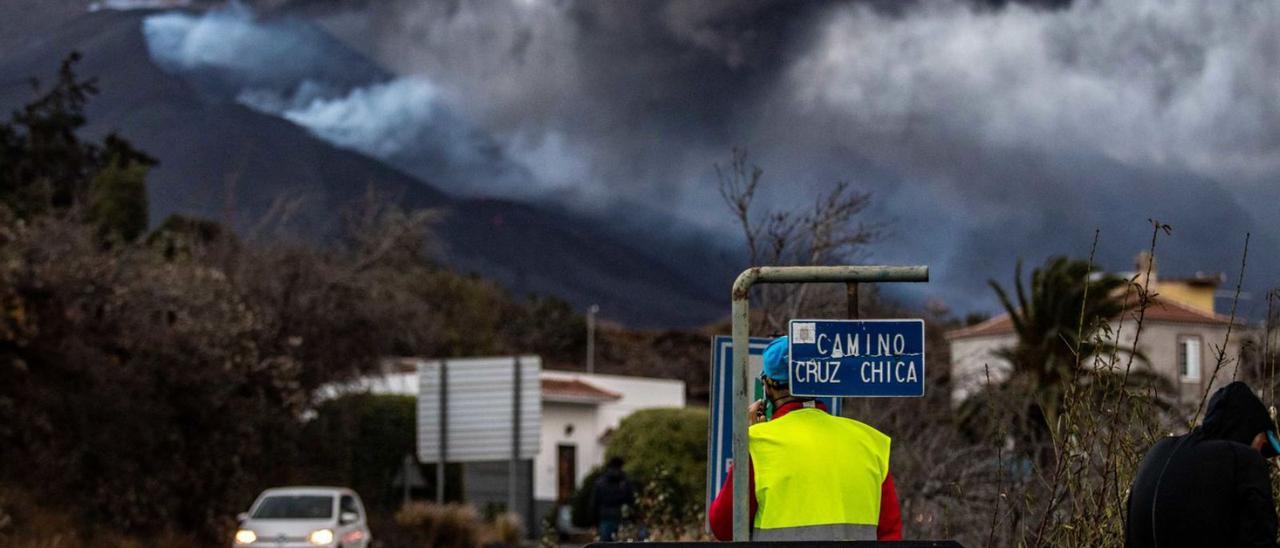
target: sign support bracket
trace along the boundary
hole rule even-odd
[[[853,320],[860,319],[859,302],[859,284],[856,282],[846,282],[847,318]]]
[[[518,484],[518,478],[520,466],[520,446],[521,438],[520,421],[521,415],[522,369],[520,356],[516,355],[513,359],[512,429],[512,437],[511,454],[508,469],[507,512],[520,514],[517,506],[518,498],[516,493]]]
[[[733,496],[733,542],[750,541],[749,478],[748,428],[746,410],[749,404],[748,388],[751,384],[748,374],[749,305],[751,288],[756,284],[773,283],[847,283],[846,291],[849,298],[851,315],[857,314],[857,283],[896,282],[928,282],[928,266],[763,266],[746,269],[736,279],[731,292],[732,304],[733,368],[732,373],[733,469],[732,474]]]

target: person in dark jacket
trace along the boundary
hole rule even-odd
[[[635,501],[634,489],[622,469],[623,465],[622,459],[615,457],[609,460],[606,470],[596,481],[593,493],[593,506],[598,522],[598,531],[601,541],[613,541],[622,520],[624,507],[634,505]]]
[[[1280,453],[1275,424],[1264,405],[1244,382],[1234,382],[1218,390],[1211,398],[1202,424],[1185,435],[1165,438],[1154,445],[1144,459],[1130,489],[1126,523],[1126,548],[1229,547],[1276,547],[1277,517],[1270,486],[1268,459]]]

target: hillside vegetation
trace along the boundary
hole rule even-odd
[[[149,230],[146,221],[146,175],[155,161],[115,135],[100,141],[82,140],[77,130],[85,124],[84,107],[97,90],[94,82],[76,77],[73,57],[64,62],[59,79],[0,128],[0,435],[1,539],[33,527],[30,508],[50,508],[74,523],[67,538],[101,531],[149,537],[176,530],[205,544],[224,539],[233,519],[262,487],[314,480],[306,470],[351,470],[344,462],[323,463],[305,429],[318,387],[375,370],[381,357],[398,355],[451,356],[534,352],[554,363],[579,357],[586,325],[566,303],[550,299],[514,297],[488,280],[453,273],[431,257],[436,212],[398,210],[372,196],[342,214],[343,234],[325,248],[267,238],[243,239],[214,222],[176,216]]]

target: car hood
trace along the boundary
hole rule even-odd
[[[321,529],[336,529],[336,522],[332,520],[293,520],[281,519],[259,520],[250,519],[241,524],[240,528],[252,530],[259,539],[266,540],[272,540],[282,535],[291,538],[300,538],[305,539],[311,532]]]

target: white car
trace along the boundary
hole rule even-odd
[[[307,548],[321,547],[330,548],[368,548],[371,538],[363,505],[358,495],[350,489],[333,487],[282,487],[269,489],[260,494],[248,512],[238,515],[240,524],[233,541],[234,547]]]

